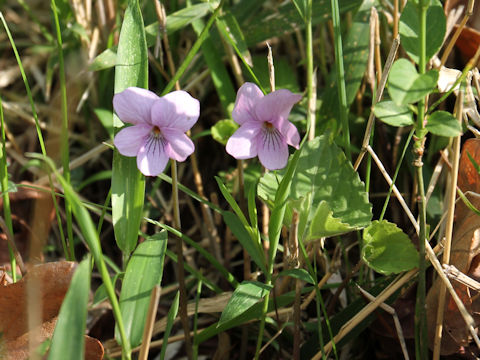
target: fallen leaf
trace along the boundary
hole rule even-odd
[[[477,266],[479,262],[477,257],[480,253],[480,217],[466,206],[462,201],[456,203],[455,214],[455,219],[450,260],[450,264],[454,266],[462,272],[468,275],[478,272]],[[441,354],[446,355],[457,353],[461,348],[469,345],[469,334],[465,326],[465,322],[451,296],[447,292],[444,319],[444,326],[442,339]],[[458,185],[470,201],[476,208],[480,208],[480,198],[472,193],[480,193],[480,176],[469,158],[468,153],[480,165],[480,139],[469,139],[464,144],[459,164]],[[438,304],[438,298],[441,280],[437,277],[427,295],[427,312],[430,346],[433,347],[433,342]],[[467,287],[452,280],[452,285],[469,312],[473,315],[474,309],[478,305],[473,303],[470,291]]]
[[[0,287],[0,337],[2,341],[0,345],[0,359],[5,360],[23,360],[29,357],[30,348],[36,349],[40,344],[52,336],[60,308],[71,281],[76,266],[74,262],[61,261],[32,266],[21,280],[15,283]],[[103,347],[99,341],[86,336],[86,354],[85,359],[94,360],[103,359]],[[32,319],[37,318],[38,322],[32,324]]]

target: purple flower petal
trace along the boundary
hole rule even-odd
[[[150,119],[151,115],[151,109],[154,102],[160,98],[157,95],[150,91],[145,89],[134,87],[130,87],[119,93],[114,95],[113,102],[114,109],[118,116],[123,122],[127,122],[132,124],[151,123]]]
[[[299,148],[300,138],[297,128],[290,121],[286,120],[280,120],[278,123],[278,127],[286,142],[297,149]]]
[[[270,170],[275,170],[284,168],[287,163],[289,154],[288,150],[288,146],[283,137],[277,129],[263,129],[257,138],[258,148],[258,156],[261,163],[264,167]]]
[[[200,111],[200,102],[185,91],[174,91],[158,99],[151,108],[151,115],[152,123],[156,125],[160,128],[166,127],[169,128],[174,128],[184,132],[188,131],[195,124],[198,119]]]
[[[256,140],[259,133],[261,131],[262,123],[254,121],[250,121],[243,124],[229,139],[226,145],[226,151],[232,156],[237,159],[248,159],[257,156],[257,144]]]
[[[256,120],[255,113],[255,105],[258,101],[264,97],[262,92],[257,85],[247,82],[241,86],[237,93],[236,101],[232,115],[234,121],[241,125],[248,121],[252,121]]]
[[[166,152],[166,142],[162,139],[151,136],[147,140],[144,144],[139,150],[137,157],[137,167],[144,175],[149,176],[156,176],[163,172],[168,162],[169,158]]]
[[[290,112],[294,104],[298,102],[303,97],[299,94],[295,94],[288,90],[284,89],[280,89],[265,96],[258,101],[255,106],[255,113],[258,118],[263,121],[269,121],[278,127],[278,121],[287,120]]]
[[[151,130],[151,126],[142,124],[138,124],[140,125],[129,126],[122,129],[117,133],[114,139],[114,144],[117,148],[120,153],[125,156],[137,156],[138,151],[142,146],[149,135]]]
[[[168,146],[166,146],[166,151],[169,157],[178,161],[185,161],[186,158],[193,153],[195,148],[193,143],[187,135],[180,131],[176,129],[163,128],[162,133],[164,137],[168,142]]]

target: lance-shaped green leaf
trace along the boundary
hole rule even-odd
[[[386,275],[393,273],[398,273],[409,270],[418,265],[418,259],[419,255],[417,251],[408,236],[394,224],[384,220],[382,221],[373,221],[371,225],[365,229],[363,235],[362,254],[362,258],[370,267],[376,271]]]
[[[459,136],[462,132],[462,128],[457,118],[450,113],[445,111],[437,111],[428,116],[426,128],[430,132],[438,136],[453,137]]]
[[[404,9],[400,18],[399,31],[401,38],[401,44],[409,56],[418,64],[419,58],[419,41],[420,27],[417,6],[414,1],[408,1]],[[439,0],[431,0],[430,5],[427,11],[426,49],[426,57],[427,61],[439,50],[443,43],[446,29],[446,19],[442,5]]]
[[[112,214],[116,243],[124,253],[128,254],[135,248],[138,238],[138,231],[142,217],[145,189],[145,178],[137,169],[136,158],[124,157],[115,150],[113,159],[112,176]],[[115,94],[120,92],[131,86],[148,88],[148,62],[143,21],[139,6],[138,0],[129,0],[120,34],[117,58],[117,65],[115,69]],[[115,114],[113,120],[115,134],[125,125]]]
[[[289,224],[293,207],[299,212],[300,219],[299,236],[307,240],[315,237],[330,236],[365,227],[370,224],[371,215],[371,206],[363,183],[339,147],[325,134],[306,143],[301,153],[296,172],[293,178],[288,200],[290,209],[287,213],[285,224]],[[283,174],[267,173],[261,178],[258,189],[258,196],[271,205],[279,180]]]
[[[145,323],[149,305],[151,292],[154,286],[160,285],[163,273],[163,266],[167,242],[167,231],[164,230],[148,238],[145,242],[139,244],[128,263],[125,274],[120,295],[120,307],[125,326],[126,335],[130,340],[132,346],[138,346],[141,342]]]
[[[84,346],[85,338],[86,319],[90,285],[90,271],[91,265],[90,256],[79,264],[74,274],[69,288],[61,307],[58,319],[53,336],[48,358],[50,360],[65,359],[65,354],[68,354],[68,358],[74,360],[83,360],[85,350]]]
[[[431,70],[424,74],[419,74],[413,64],[409,61],[405,59],[398,59],[393,65],[389,74],[388,91],[392,100],[399,106],[406,105],[417,102],[435,89],[437,85],[438,75],[438,70]]]
[[[217,327],[222,325],[240,316],[266,296],[267,293],[271,290],[272,286],[255,281],[244,281],[236,288],[222,313],[219,321]]]

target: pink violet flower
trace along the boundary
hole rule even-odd
[[[145,176],[156,176],[163,172],[170,158],[179,161],[183,161],[194,152],[194,145],[190,138],[185,134],[198,120],[200,110],[199,101],[184,91],[175,91],[161,97],[148,90],[135,87],[130,87],[114,96],[113,101],[114,110],[122,121],[133,125],[121,129],[114,138],[114,144],[122,155],[130,157],[137,157],[137,167]]]
[[[238,91],[232,117],[240,126],[227,142],[226,151],[236,159],[248,159],[258,156],[261,163],[264,167],[270,170],[282,169],[286,166],[289,154],[288,145],[299,148],[300,137],[297,128],[287,119],[294,104],[301,100],[302,96],[285,89],[278,90],[264,96],[262,92],[256,84],[246,82]]]

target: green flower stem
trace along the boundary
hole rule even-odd
[[[343,140],[347,159],[351,160],[350,142],[350,138],[348,118],[348,110],[346,92],[345,78],[343,58],[343,52],[339,11],[338,0],[331,0],[332,19],[334,31],[334,41],[336,69],[337,85],[338,96],[339,102],[340,118],[342,126]]]
[[[187,295],[186,291],[184,267],[183,250],[183,243],[182,238],[177,236],[176,239],[177,265],[177,271],[180,296],[179,301],[180,305],[179,312],[185,336],[185,347],[187,354],[189,360],[193,360],[192,345],[190,335],[190,330],[187,309]],[[174,227],[180,231],[181,227],[180,213],[179,209],[178,192],[177,163],[172,158],[171,163],[172,191],[172,197],[174,217]]]
[[[423,164],[422,159],[423,155],[426,132],[424,125],[426,97],[418,102],[418,114],[415,132],[415,140],[414,149],[415,155],[414,166],[416,170],[418,193],[418,202],[419,224],[420,229],[419,234],[419,268],[417,294],[415,313],[415,345],[416,359],[428,359],[428,345],[426,319],[426,276],[425,243],[428,239],[426,219],[426,209],[425,194],[423,174]],[[430,1],[421,0],[418,7],[418,12],[420,28],[419,41],[419,73],[424,74],[426,70],[426,32],[427,12]]]
[[[3,199],[4,219],[7,227],[10,233],[13,237],[13,228],[8,188],[8,173],[6,155],[6,142],[3,109],[2,101],[0,96],[0,113],[1,129],[2,147],[0,152],[1,156],[0,161],[0,174],[1,188]],[[13,248],[8,243],[8,248],[11,267],[12,279],[15,283],[17,279],[16,272],[16,260]]]
[[[66,83],[64,65],[63,49],[61,32],[55,0],[51,0],[51,5],[54,18],[57,37],[57,44],[59,67],[59,71],[61,95],[62,125],[61,132],[61,154],[63,170],[63,175],[66,181],[70,184],[69,136],[67,106]],[[65,209],[67,232],[67,241],[69,246],[69,250],[66,254],[66,260],[75,261],[75,257],[73,237],[72,210],[70,202],[65,198]]]
[[[267,293],[263,300],[262,317],[260,323],[258,336],[257,341],[255,356],[255,360],[258,360],[260,356],[260,352],[262,344],[265,325],[266,315],[268,311],[268,306],[269,302],[270,292],[267,292]],[[269,272],[266,277],[266,282],[265,280],[266,285],[272,285],[272,277]]]
[[[311,19],[312,15],[312,0],[308,0],[307,6],[306,29],[306,48],[307,76],[307,96],[308,100],[307,113],[307,121],[309,132],[309,139],[313,139],[315,136],[315,102],[316,96],[314,96],[313,75],[313,51],[312,28],[312,23]]]

